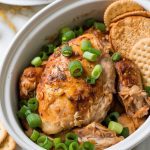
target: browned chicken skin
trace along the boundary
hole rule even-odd
[[[146,115],[148,114],[149,107],[148,102],[148,98],[146,92],[143,91],[142,82],[140,72],[136,65],[130,60],[126,59],[123,59],[115,64],[116,69],[118,74],[119,80],[119,95],[125,108],[126,112],[129,116],[137,118],[141,118]]]
[[[92,33],[86,33],[79,37],[70,41],[68,44],[72,47],[74,53],[72,57],[68,58],[64,57],[61,53],[61,47],[59,47],[55,53],[51,55],[47,63],[41,78],[41,80],[37,88],[37,98],[39,102],[39,113],[42,120],[42,129],[44,133],[50,134],[54,134],[59,132],[63,130],[69,129],[76,126],[86,125],[94,121],[102,121],[106,115],[112,101],[112,94],[114,91],[115,76],[115,72],[113,64],[110,57],[108,55],[104,55],[100,58],[99,58],[97,62],[92,63],[88,61],[82,57],[83,53],[80,47],[81,42],[83,39],[87,39],[91,41],[93,47],[100,50],[104,48],[101,43],[103,36],[99,31],[95,31]],[[68,63],[73,60],[79,60],[82,64],[84,71],[83,77],[76,78],[72,77],[68,69]],[[94,67],[97,63],[101,63],[103,68],[103,73],[97,81],[96,85],[92,86],[86,83],[85,78],[90,75]]]
[[[79,137],[79,142],[81,143],[86,141],[90,141],[91,143],[95,144],[96,150],[102,150],[119,142],[125,138],[121,137],[117,137],[116,133],[110,130],[98,123],[94,122],[92,123],[87,126],[83,128],[75,129],[74,131]]]
[[[42,71],[43,73],[43,68],[39,67],[29,67],[25,69],[21,77],[19,85],[20,87],[20,98],[23,99],[28,99],[35,96],[35,92],[37,85],[38,84],[40,79],[41,79]]]
[[[146,119],[147,118],[133,118],[129,116],[128,116],[124,113],[125,114],[121,114],[118,119],[118,122],[124,126],[122,127],[128,127],[129,131],[130,135],[131,134],[138,128],[143,124]]]

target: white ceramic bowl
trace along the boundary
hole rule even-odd
[[[24,133],[17,118],[16,114],[17,110],[18,94],[17,85],[19,76],[25,67],[28,66],[32,58],[38,53],[39,49],[45,42],[45,37],[55,35],[61,27],[66,26],[71,26],[78,25],[84,21],[87,18],[93,17],[102,20],[104,11],[107,6],[113,1],[109,0],[77,0],[73,1],[69,0],[65,0],[61,1],[60,0],[51,4],[45,8],[32,18],[28,23],[17,35],[12,43],[10,44],[9,51],[1,69],[0,76],[0,82],[1,86],[0,95],[1,116],[0,116],[3,120],[5,126],[14,139],[15,139],[20,146],[28,150],[38,150],[42,149],[28,139],[28,138]],[[149,135],[150,131],[150,118],[148,118],[146,122],[134,133],[126,139],[119,143],[107,149],[108,150],[125,150],[129,149],[133,147],[143,140]]]
[[[1,3],[12,5],[24,6],[28,6],[41,5],[48,4],[54,1],[55,0],[0,0],[0,4]]]

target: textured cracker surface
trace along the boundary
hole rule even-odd
[[[148,11],[135,11],[131,12],[128,12],[118,16],[113,19],[111,23],[116,22],[120,20],[129,16],[137,16],[150,17],[150,12]],[[110,26],[111,26],[111,25],[110,24]]]
[[[129,16],[131,17],[127,17],[117,22],[112,24],[112,26],[110,30],[110,41],[113,47],[114,51],[116,51],[120,52],[123,56],[128,58],[130,50],[132,49],[135,44],[136,43],[140,40],[144,38],[150,38],[150,18],[148,18],[140,16]]]
[[[135,63],[139,68],[141,72],[143,78],[143,82],[145,86],[150,86],[150,38],[146,38],[144,39],[143,39],[138,42],[134,45],[132,50],[131,50],[129,55],[130,59],[134,61]]]
[[[107,27],[109,27],[110,24],[112,20],[116,17],[125,13],[135,11],[144,10],[144,8],[139,5],[131,0],[120,0],[118,1],[117,1],[113,3],[110,5],[109,6],[106,10],[104,14],[104,22]]]
[[[0,146],[0,150],[15,150],[16,146],[16,144],[12,137],[8,135],[6,139],[4,141]]]

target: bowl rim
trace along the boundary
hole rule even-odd
[[[2,66],[0,70],[0,82],[3,83],[4,81],[2,80],[4,75],[3,74],[2,70],[5,70],[5,65],[11,54],[17,52],[13,48],[22,35],[22,34],[26,32],[27,29],[35,25],[37,25],[37,23],[36,21],[41,18],[44,18],[41,16],[44,16],[45,19],[47,17],[43,15],[47,13],[48,9],[49,10],[57,7],[58,5],[60,9],[60,5],[61,3],[61,8],[63,7],[65,2],[66,2],[65,7],[67,7],[73,3],[75,2],[71,2],[68,0],[56,0],[56,1],[50,4],[37,13],[36,15],[32,17],[24,27],[18,32],[13,40],[10,44],[5,58],[2,64]],[[149,125],[150,123],[150,117],[148,117],[148,118],[142,126],[138,129],[131,135],[126,139],[106,149],[107,150],[123,150],[131,148],[135,146],[146,138],[150,133]],[[12,135],[19,145],[24,147],[28,149],[29,148],[29,144],[27,147],[27,143],[25,143],[20,139],[16,137],[15,136],[15,131],[12,131],[12,127],[9,126],[4,113],[2,110],[2,105],[1,105],[0,106],[0,117],[2,118],[3,122],[4,125],[10,134],[11,135]],[[0,93],[0,100],[3,98],[3,90],[1,90]],[[98,1],[96,0],[93,0],[92,2],[89,0],[85,1],[91,3]],[[118,149],[118,146],[122,146],[121,145],[125,147],[123,147]],[[75,4],[76,3],[80,1],[81,0],[76,0]],[[97,0],[99,1],[106,1],[104,0]],[[55,9],[55,12],[57,12],[57,9]],[[42,149],[40,148],[38,147],[38,149]],[[0,102],[0,104],[1,104],[1,100]],[[36,145],[35,143],[34,147]],[[110,1],[112,0],[108,0]],[[127,143],[129,144],[126,144]],[[31,147],[30,148],[31,150]]]
[[[0,3],[12,5],[21,6],[31,6],[44,5],[48,4],[56,0],[21,0],[23,1],[17,0],[0,0]]]

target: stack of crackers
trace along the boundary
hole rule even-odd
[[[0,150],[15,150],[16,148],[16,144],[12,137],[9,135],[1,123],[0,124]]]
[[[142,7],[133,1],[131,0],[120,0],[111,4],[106,10],[104,16],[104,21],[109,31],[109,38],[112,45],[113,50],[119,52],[123,57],[131,59],[139,68],[141,72],[143,79],[144,86],[150,86],[150,11],[147,11]]]

